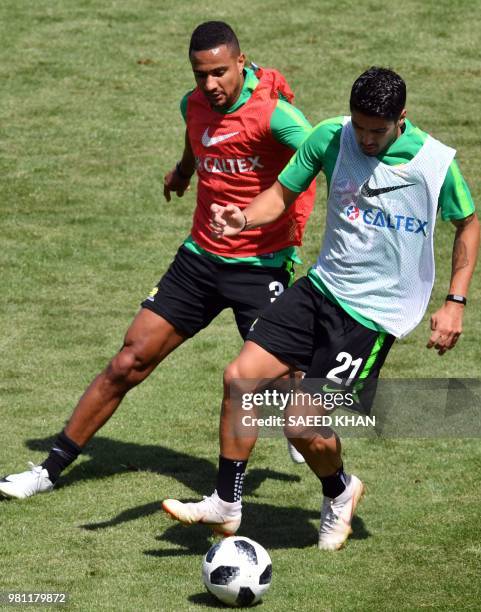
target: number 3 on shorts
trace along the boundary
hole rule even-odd
[[[272,294],[273,295],[269,298],[271,303],[275,301],[277,297],[283,293],[285,289],[283,284],[281,282],[277,281],[273,281],[269,283],[269,290]]]
[[[363,361],[362,357],[354,359],[350,353],[344,351],[337,354],[336,361],[341,363],[341,365],[334,367],[327,373],[326,378],[341,385],[344,380],[336,376],[339,374],[348,370],[352,367],[351,373],[347,379],[346,384],[350,384],[355,377]]]

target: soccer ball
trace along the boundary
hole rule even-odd
[[[224,603],[233,606],[248,606],[258,602],[270,587],[272,574],[272,565],[270,557],[266,550],[258,543],[246,537],[231,536],[212,546],[204,557],[202,570],[204,583],[208,591]]]

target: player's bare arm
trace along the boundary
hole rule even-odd
[[[185,144],[183,154],[181,159],[171,171],[164,176],[164,196],[168,203],[171,201],[171,192],[175,192],[178,197],[182,197],[189,186],[190,180],[195,170],[195,158],[192,149],[186,129],[185,136]]]
[[[463,219],[452,221],[456,228],[452,257],[452,268],[449,295],[467,297],[469,286],[475,267],[479,249],[480,235],[479,221],[475,213]],[[441,308],[431,316],[431,335],[427,345],[428,349],[434,347],[440,355],[453,348],[462,332],[463,315],[465,306],[463,302],[447,300]]]
[[[260,194],[243,210],[231,204],[225,207],[215,204],[211,206],[212,217],[210,226],[214,236],[218,238],[225,236],[234,236],[247,229],[251,229],[271,223],[280,217],[292,204],[299,194],[292,191],[283,186],[280,182],[276,181],[271,187]]]

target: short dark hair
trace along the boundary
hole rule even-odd
[[[396,73],[390,69],[373,66],[359,76],[352,86],[350,101],[350,107],[351,111],[357,111],[366,115],[379,117],[390,120],[397,120],[405,107],[406,99],[406,86],[404,80]]]
[[[189,58],[192,52],[207,50],[215,48],[221,45],[225,45],[231,48],[234,53],[240,54],[240,46],[236,35],[232,29],[227,23],[220,21],[209,21],[203,23],[196,27],[192,34],[189,47]]]

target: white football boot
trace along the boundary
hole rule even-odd
[[[0,480],[0,494],[10,498],[24,499],[37,494],[51,491],[54,485],[49,478],[48,471],[40,465],[37,466],[29,461],[30,470],[17,474],[9,475]]]
[[[321,512],[321,518],[318,547],[322,550],[339,550],[345,543],[352,531],[351,523],[356,508],[360,500],[364,493],[364,484],[354,475],[348,476],[348,482],[345,490],[342,494],[335,498],[324,497]]]
[[[301,464],[305,463],[305,459],[301,453],[294,447],[288,439],[287,442],[289,455],[292,461],[297,464]]]
[[[194,502],[184,503],[174,499],[167,499],[162,502],[163,509],[174,519],[186,525],[190,525],[196,523],[201,523],[206,524],[212,528],[215,533],[228,537],[236,533],[241,523],[241,501],[230,503],[220,499],[217,494],[217,490],[210,497],[204,496],[203,500],[199,502]]]

